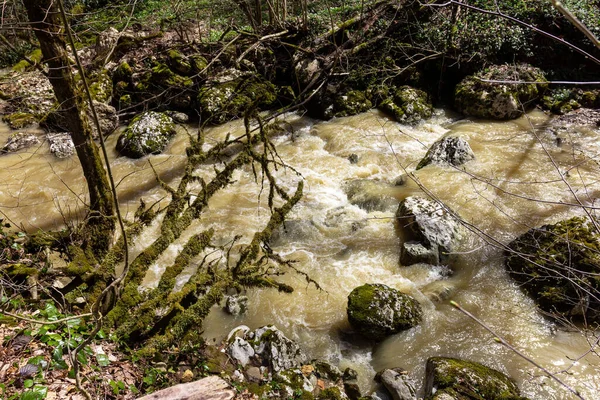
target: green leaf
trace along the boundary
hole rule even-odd
[[[48,319],[48,320],[53,321],[59,319],[59,313],[57,309],[52,302],[49,302],[45,304],[44,313]]]
[[[87,359],[87,355],[80,351],[80,352],[77,353],[77,360],[83,365],[87,365],[88,361]]]
[[[79,318],[75,318],[77,319],[68,320],[66,323],[69,328],[74,328],[79,326],[81,322],[81,319]]]
[[[101,367],[106,367],[106,366],[110,365],[110,361],[107,355],[105,354],[96,354],[96,358],[98,363]]]
[[[25,388],[30,388],[32,387],[34,383],[32,379],[29,379],[25,380],[23,384]]]
[[[96,336],[99,339],[105,339],[106,337],[106,335],[103,330],[99,330]]]
[[[36,385],[33,389],[29,391],[23,392],[20,398],[20,400],[41,400],[46,398],[47,392],[47,387],[43,386]]]

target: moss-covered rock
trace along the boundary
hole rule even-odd
[[[541,309],[558,317],[584,319],[588,322],[600,321],[600,236],[590,221],[584,218],[574,217],[552,225],[546,225],[528,231],[509,244],[509,250],[506,255],[506,266],[509,273],[535,300]]]
[[[457,85],[454,95],[454,102],[456,109],[466,115],[481,118],[501,120],[508,120],[517,118],[523,115],[524,111],[534,105],[547,88],[546,78],[541,70],[525,64],[515,66],[511,65],[495,65],[466,78]],[[486,82],[482,80],[502,81],[541,82],[528,84],[517,84]]]
[[[514,381],[499,371],[474,362],[452,358],[433,357],[427,360],[425,392],[426,399],[431,400],[453,399],[460,400],[527,400],[520,396],[520,392]]]
[[[247,111],[257,110],[265,108],[274,103],[276,99],[276,88],[272,83],[263,81],[255,75],[239,77],[231,79],[225,79],[220,82],[216,82],[200,89],[198,96],[198,102],[203,119],[214,124],[220,124],[232,119],[240,117]]]
[[[94,100],[93,103],[96,113],[102,134],[105,137],[114,132],[118,126],[119,120],[117,112],[115,108],[103,102]],[[54,132],[68,132],[70,128],[67,123],[64,110],[57,109],[59,104],[55,104],[55,109],[43,116],[43,117],[39,124],[49,131]],[[93,115],[91,108],[87,107],[86,113],[93,137],[96,140],[99,136],[95,123],[93,119]]]
[[[150,111],[137,115],[131,122],[127,128],[119,138],[117,144],[117,150],[122,154],[131,158],[140,158],[149,154],[157,154],[163,151],[172,137],[175,133],[175,126],[173,120],[168,116],[162,113]]]
[[[107,70],[101,70],[91,75],[89,82],[89,87],[92,99],[102,103],[108,103],[111,101],[113,94],[113,82]]]
[[[416,326],[421,322],[422,312],[419,303],[410,296],[382,284],[365,284],[354,289],[348,297],[347,315],[350,323],[355,330],[367,337],[376,340],[381,340],[388,336]]]
[[[114,71],[113,74],[113,79],[115,82],[122,81],[129,82],[131,79],[133,74],[133,70],[129,63],[125,61],[122,61],[117,67]]]
[[[392,92],[390,96],[380,102],[378,108],[394,117],[398,122],[411,123],[416,123],[420,121],[431,117],[433,109],[427,95],[424,91],[407,86],[402,86]],[[378,92],[377,96],[383,96],[385,92]]]
[[[208,64],[208,63],[207,59],[203,56],[199,54],[194,54],[189,57],[189,61],[195,74],[199,73],[205,70]]]
[[[188,58],[179,51],[175,49],[170,49],[167,56],[169,65],[172,70],[182,75],[187,75],[191,74],[193,70],[192,65]]]
[[[337,96],[334,101],[334,107],[333,116],[337,117],[352,116],[367,111],[372,108],[372,103],[367,97],[364,91],[354,90],[350,90],[344,94]]]
[[[546,92],[542,99],[542,106],[555,114],[562,115],[583,107],[588,108],[596,108],[600,106],[600,91],[592,89],[588,90],[584,90],[580,88],[564,87],[558,87],[550,89]]]
[[[34,66],[29,63],[29,62],[25,60],[21,60],[12,67],[12,70],[16,72],[24,72],[27,70],[33,70]],[[43,59],[43,55],[41,49],[36,49],[27,55],[27,58],[35,63],[39,63]]]
[[[24,112],[14,112],[16,113],[9,114],[2,117],[2,120],[8,124],[12,129],[21,129],[30,125],[36,122],[36,118],[33,114]]]

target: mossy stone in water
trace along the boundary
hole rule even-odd
[[[399,122],[409,123],[413,124],[431,117],[433,112],[433,107],[429,101],[427,93],[421,90],[407,86],[403,86],[393,91],[391,96],[385,99],[379,104],[379,108],[392,116]]]
[[[382,284],[366,284],[354,289],[349,295],[347,313],[349,321],[352,327],[365,336],[377,340],[381,340],[388,336],[413,327],[419,324],[422,318],[422,311],[419,303],[410,296],[402,293],[397,290]]]
[[[164,113],[154,112],[150,111],[137,115],[131,122],[125,131],[119,138],[117,144],[117,150],[122,154],[131,158],[140,158],[149,154],[157,154],[163,151],[171,138],[175,134],[174,123],[172,119]]]
[[[509,273],[535,300],[541,309],[557,317],[580,320],[584,319],[588,322],[600,322],[600,236],[591,222],[585,218],[575,217],[552,225],[547,225],[530,230],[509,244],[509,250],[506,254],[506,267]]]
[[[342,117],[355,115],[367,111],[372,108],[372,104],[363,91],[355,90],[350,90],[344,94],[336,97],[334,101],[334,110],[333,117]]]
[[[2,117],[2,120],[8,124],[12,129],[21,129],[32,124],[36,122],[36,119],[34,115],[30,113],[18,112],[14,112],[16,113],[9,114]]]
[[[523,115],[523,110],[531,107],[547,88],[546,80],[542,71],[537,68],[524,64],[515,66],[507,65],[495,65],[466,78],[458,84],[455,90],[455,107],[465,115],[481,118],[500,120],[508,120],[517,118]],[[517,84],[490,82],[485,81],[513,81],[540,82],[528,84]]]
[[[521,393],[513,380],[497,370],[490,368],[478,363],[454,358],[434,357],[427,360],[426,373],[425,395],[427,400],[453,399],[458,400],[527,400],[519,394]]]

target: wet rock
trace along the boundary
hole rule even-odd
[[[408,266],[419,263],[435,265],[439,264],[439,254],[437,246],[433,246],[432,248],[427,247],[421,243],[417,242],[403,242],[401,249],[400,261],[402,265]]]
[[[50,152],[58,158],[67,158],[71,156],[75,153],[75,147],[71,137],[69,133],[64,132],[60,133],[47,134],[47,138],[50,144]]]
[[[547,90],[542,99],[542,106],[555,114],[561,115],[566,114],[583,107],[586,108],[598,108],[600,105],[600,90],[586,90],[574,87],[552,87],[551,89]]]
[[[55,101],[53,89],[47,77],[43,75],[39,70],[21,73],[11,73],[5,76],[5,79],[0,84],[0,90],[7,99],[8,104],[4,113],[12,113],[16,112],[32,114],[37,119],[39,119],[51,110]]]
[[[555,118],[551,122],[551,126],[557,126],[561,127],[574,125],[577,126],[590,126],[595,127],[600,126],[600,110],[596,109],[582,108],[577,110],[569,112],[565,114]]]
[[[413,88],[409,86],[403,86],[393,91],[391,96],[382,101],[378,106],[381,110],[393,116],[399,122],[413,124],[425,119],[430,118],[433,112],[433,108],[426,93],[418,89]]]
[[[546,80],[543,73],[540,69],[524,64],[520,65],[500,65],[492,66],[472,76],[467,77],[456,86],[455,93],[455,107],[465,115],[481,118],[501,120],[515,119],[523,115],[523,110],[532,106],[540,97],[547,87]],[[516,84],[484,82],[483,80],[542,82],[539,84]]]
[[[99,60],[103,60],[106,58],[116,45],[120,37],[120,34],[118,30],[112,27],[111,27],[106,30],[99,33],[96,40],[95,51],[95,58]]]
[[[189,59],[183,54],[179,51],[175,49],[170,49],[167,56],[168,58],[168,62],[171,69],[177,73],[181,74],[185,76],[190,75],[193,71],[192,65]]]
[[[416,168],[418,170],[430,164],[458,166],[476,158],[469,144],[465,139],[458,137],[445,137],[435,142],[430,148],[423,159],[421,160]]]
[[[11,114],[5,115],[2,118],[3,121],[8,124],[11,129],[21,129],[31,125],[35,123],[36,119],[34,115],[30,113],[22,112],[16,112]]]
[[[0,150],[0,154],[5,153],[15,152],[19,150],[25,149],[40,143],[40,140],[34,135],[30,133],[16,132],[10,135],[5,145]]]
[[[274,325],[270,325],[257,329],[253,334],[253,346],[257,355],[261,357],[271,368],[275,372],[298,367],[306,361],[306,357],[296,342],[289,339],[279,330]]]
[[[236,329],[230,333],[226,350],[229,355],[241,364],[245,366],[250,362],[256,366],[261,365],[268,365],[271,370],[276,373],[292,368],[298,368],[306,361],[306,357],[296,342],[289,339],[279,330],[273,325],[263,327],[259,328],[254,331],[248,331],[244,329]]]
[[[393,369],[387,369],[381,372],[380,377],[382,383],[392,396],[393,400],[417,400],[415,385],[414,381],[408,376],[407,372],[399,368],[395,368]]]
[[[357,400],[362,397],[361,391],[358,382],[358,373],[354,370],[348,367],[344,372],[343,379],[343,383],[344,391],[350,400]]]
[[[248,296],[243,296],[233,295],[227,297],[225,309],[228,313],[235,316],[243,314],[247,311],[248,305]]]
[[[368,338],[375,340],[381,340],[388,336],[416,326],[421,322],[422,312],[419,303],[410,296],[382,284],[366,284],[354,289],[348,297],[347,315],[350,323],[354,329]]]
[[[131,158],[140,158],[149,154],[157,154],[162,152],[169,142],[171,138],[175,133],[173,120],[168,116],[163,113],[154,112],[150,111],[137,115],[131,122],[125,131],[119,138],[117,144],[117,150],[122,154]]]
[[[392,211],[397,205],[397,200],[390,195],[390,186],[384,183],[366,179],[359,179],[357,180],[348,181],[343,184],[343,189],[347,196],[350,203],[359,207],[367,211]]]
[[[505,264],[509,273],[536,302],[541,309],[557,317],[569,319],[584,320],[588,322],[600,321],[600,282],[590,277],[600,275],[600,259],[598,255],[600,248],[600,236],[588,219],[575,217],[554,224],[532,229],[510,243],[506,256]]]
[[[139,398],[137,400],[180,400],[191,399],[214,400],[231,400],[235,398],[236,394],[235,390],[224,380],[217,376],[210,376],[197,381],[173,386],[153,393]]]
[[[434,357],[427,360],[426,371],[425,396],[432,400],[477,400],[481,399],[492,400],[525,400],[520,394],[519,390],[514,381],[499,371],[474,362],[452,358]]]
[[[171,111],[167,111],[166,114],[172,118],[176,123],[180,123],[183,124],[188,123],[190,118],[187,114],[181,112]]]
[[[437,250],[441,262],[445,262],[449,259],[448,254],[455,249],[460,238],[460,225],[448,211],[439,204],[424,198],[416,196],[409,196],[400,203],[396,216],[398,223],[400,227],[408,238],[408,241],[415,241],[420,243],[425,247],[433,251]]]

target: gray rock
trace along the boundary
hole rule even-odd
[[[400,227],[408,237],[409,240],[414,240],[421,243],[426,247],[431,249],[438,248],[441,262],[445,262],[448,258],[447,253],[453,251],[457,245],[461,235],[460,223],[444,208],[440,204],[418,196],[409,196],[400,203],[396,216],[398,223]]]
[[[409,266],[414,264],[421,263],[436,265],[440,263],[438,248],[434,246],[430,248],[418,242],[411,241],[409,242],[404,242],[401,248],[400,263],[405,266]]]
[[[183,124],[189,122],[189,116],[186,114],[181,112],[171,111],[167,111],[166,114],[172,118],[176,123],[180,123]]]
[[[248,305],[248,298],[249,297],[245,296],[232,295],[227,297],[225,309],[229,314],[237,316],[238,315],[243,314],[247,311]]]
[[[254,333],[253,346],[255,351],[271,368],[275,372],[279,372],[287,369],[299,367],[306,361],[306,356],[301,350],[297,343],[289,339],[279,330],[273,325],[258,328]]]
[[[162,152],[169,142],[171,138],[175,133],[175,127],[172,118],[163,113],[149,111],[137,115],[131,122],[125,131],[119,138],[117,144],[117,150],[122,154],[131,158],[140,158],[149,154],[157,154]]]
[[[392,92],[391,96],[382,101],[378,107],[385,112],[393,116],[399,122],[414,124],[431,117],[433,112],[433,108],[426,93],[418,89],[413,88],[409,86],[403,86]]]
[[[242,338],[236,336],[233,341],[229,345],[226,350],[230,357],[236,361],[243,366],[245,366],[249,363],[251,358],[255,356],[255,351],[251,344]]]
[[[246,371],[246,376],[249,382],[259,383],[263,381],[263,376],[260,370],[260,368],[253,366],[249,367]]]
[[[381,375],[381,380],[386,389],[391,393],[393,400],[416,400],[416,392],[415,385],[406,372],[400,369],[385,369]]]
[[[36,136],[30,133],[16,132],[10,135],[5,145],[0,150],[0,154],[3,153],[15,152],[22,149],[28,148],[39,143],[40,141]]]
[[[94,100],[93,102],[96,112],[101,131],[103,136],[106,137],[114,132],[117,128],[119,124],[119,120],[117,111],[114,107],[104,103]],[[88,109],[87,113],[90,123],[94,139],[99,138],[98,132],[96,125],[93,121],[92,117],[92,113],[90,109]]]
[[[382,340],[388,336],[416,326],[422,321],[422,311],[418,302],[410,296],[399,291],[382,284],[365,284],[354,289],[348,296],[347,314],[349,322],[356,331],[368,338],[375,340]]]
[[[153,393],[139,398],[137,400],[231,400],[235,398],[236,394],[235,390],[224,380],[217,376],[211,376],[189,383],[176,385]]]
[[[543,93],[547,86],[543,72],[537,68],[525,64],[521,65],[497,65],[489,67],[472,76],[467,77],[456,86],[455,93],[455,107],[465,115],[481,118],[503,120],[515,119],[523,115],[523,110],[535,102]],[[516,84],[487,82],[484,80],[541,82],[538,84],[534,83],[528,84]]]
[[[423,159],[421,160],[416,168],[418,170],[430,164],[459,166],[476,158],[469,144],[465,139],[458,137],[446,137],[437,141],[432,145]]]
[[[50,152],[58,158],[67,158],[71,156],[75,153],[75,147],[71,137],[69,133],[64,132],[60,133],[48,134],[47,138],[50,144]]]

